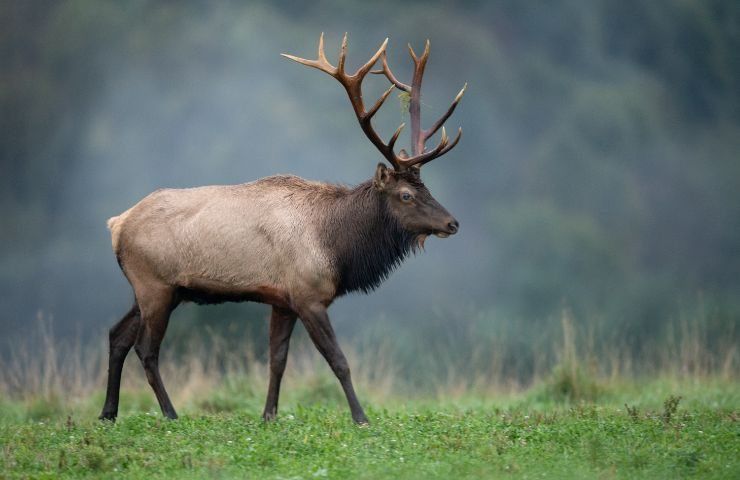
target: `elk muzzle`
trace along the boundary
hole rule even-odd
[[[459,228],[459,223],[454,217],[450,217],[446,224],[446,228],[435,232],[434,235],[440,238],[446,238],[452,235],[456,234]]]

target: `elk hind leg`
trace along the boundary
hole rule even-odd
[[[148,286],[145,292],[138,298],[141,311],[141,327],[134,348],[146,373],[147,379],[155,394],[163,414],[169,419],[176,419],[177,415],[163,384],[160,374],[158,362],[160,346],[165,334],[171,312],[176,306],[175,293],[172,288],[163,286],[155,287]]]
[[[110,329],[109,336],[109,364],[106,397],[102,412],[99,418],[102,420],[110,420],[114,421],[117,416],[119,403],[120,385],[122,370],[126,356],[134,344],[136,340],[141,323],[139,308],[136,302],[128,313],[115,325]]]

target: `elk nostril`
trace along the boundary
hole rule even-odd
[[[452,221],[448,223],[448,228],[451,234],[452,233],[453,234],[457,232],[459,227],[459,222],[456,220],[452,220]]]

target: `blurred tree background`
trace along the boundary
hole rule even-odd
[[[327,32],[327,55],[335,55],[342,32],[349,32],[349,67],[362,64],[388,35],[391,67],[405,79],[411,74],[406,42],[419,47],[430,37],[433,46],[423,94],[425,122],[440,115],[465,81],[469,91],[448,126],[462,125],[465,135],[453,153],[425,167],[424,178],[431,191],[461,222],[461,234],[444,241],[431,239],[424,254],[408,260],[379,291],[368,297],[351,295],[331,308],[338,333],[370,348],[379,341],[392,345],[410,370],[418,367],[420,353],[432,352],[441,364],[454,356],[470,361],[471,344],[483,338],[511,354],[501,361],[524,375],[534,369],[535,353],[559,331],[561,311],[566,308],[597,344],[622,346],[636,358],[668,337],[682,318],[700,322],[708,344],[737,343],[740,295],[740,2],[731,0],[460,1],[363,2],[358,0],[222,2],[188,1],[12,0],[0,4],[0,337],[21,336],[38,314],[52,319],[58,335],[80,335],[88,342],[105,342],[103,331],[123,313],[133,298],[111,252],[105,222],[156,188],[250,181],[273,173],[294,173],[307,178],[355,184],[370,177],[379,157],[357,126],[343,91],[331,78],[281,59],[281,51],[312,58],[320,31]],[[178,309],[171,325],[169,344],[210,331],[201,324],[228,331],[235,344],[253,340],[258,352],[264,348],[267,310],[259,305]],[[397,102],[389,102],[378,117],[377,126],[388,137],[405,115]],[[368,80],[365,95],[374,98],[386,87],[382,77]]]

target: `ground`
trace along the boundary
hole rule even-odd
[[[596,402],[553,402],[538,390],[504,398],[414,399],[405,404],[393,401],[384,408],[368,408],[371,425],[362,427],[352,424],[346,406],[332,398],[328,405],[286,405],[276,422],[262,423],[256,402],[219,409],[217,401],[187,407],[178,421],[166,421],[150,404],[143,408],[125,397],[132,409],[123,412],[116,424],[96,421],[90,407],[44,409],[44,404],[0,403],[0,477],[65,478],[91,477],[170,478],[633,478],[740,478],[740,427],[738,423],[738,385],[718,383],[679,385],[656,383],[622,389],[619,394],[604,395]]]

